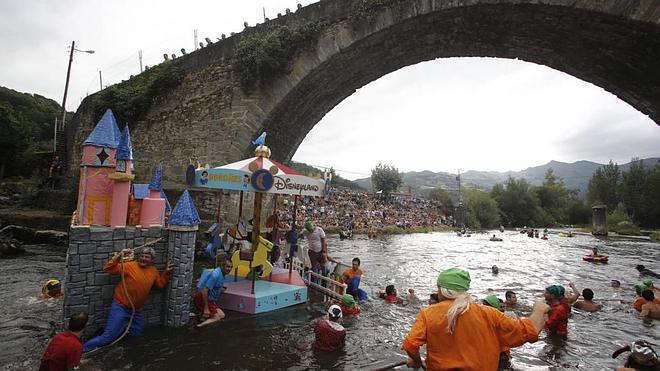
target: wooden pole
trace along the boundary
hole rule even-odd
[[[216,222],[218,223],[218,227],[221,228],[222,224],[221,210],[224,193],[225,192],[221,190],[220,194],[219,192],[217,211],[216,218]],[[216,251],[216,258],[215,267],[218,267],[218,260],[220,249],[219,247]]]

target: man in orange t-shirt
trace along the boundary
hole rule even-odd
[[[469,294],[470,277],[468,272],[457,268],[451,268],[440,273],[437,282],[439,303],[421,309],[413,326],[403,343],[403,349],[409,354],[408,367],[417,368],[422,366],[419,348],[425,343],[427,347],[427,356],[426,361],[428,370],[470,370],[474,371],[497,370],[502,347],[516,347],[528,342],[538,341],[538,333],[543,329],[544,315],[550,308],[540,300],[536,302],[528,319],[515,320],[506,316],[496,309],[479,305],[473,302]]]
[[[109,260],[103,269],[104,272],[121,275],[123,280],[116,285],[107,324],[102,335],[93,338],[83,344],[84,352],[110,344],[121,335],[131,320],[128,336],[139,336],[144,328],[144,316],[142,310],[151,289],[154,285],[159,288],[164,288],[168,282],[173,268],[169,262],[161,275],[153,265],[155,254],[154,248],[146,247],[141,251],[137,261],[123,262],[121,256],[129,256],[132,251],[131,249],[124,249]]]

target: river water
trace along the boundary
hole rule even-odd
[[[362,287],[373,297],[388,284],[396,285],[400,296],[412,287],[422,300],[422,304],[390,305],[373,298],[362,306],[362,315],[342,320],[348,332],[345,350],[332,354],[317,354],[307,349],[313,340],[313,321],[323,316],[328,305],[310,291],[311,300],[306,304],[269,313],[252,316],[229,312],[225,320],[203,329],[189,328],[176,329],[150,328],[140,338],[124,340],[116,346],[95,356],[84,368],[102,370],[109,369],[153,370],[168,369],[343,369],[347,370],[377,368],[406,359],[400,345],[429,294],[435,291],[435,283],[438,272],[455,265],[469,270],[472,278],[471,293],[480,299],[490,292],[503,298],[506,290],[516,291],[523,306],[530,307],[548,285],[575,282],[580,290],[586,287],[594,289],[595,300],[605,304],[601,312],[591,314],[574,310],[569,323],[569,338],[564,344],[558,344],[542,334],[538,343],[525,345],[512,351],[514,370],[546,370],[573,368],[588,370],[611,369],[623,363],[623,358],[613,361],[609,355],[622,344],[641,339],[658,343],[660,327],[644,325],[630,304],[634,297],[632,286],[639,278],[634,266],[640,263],[657,270],[660,256],[660,243],[600,240],[584,235],[566,239],[552,233],[549,240],[533,239],[513,231],[498,233],[503,242],[489,242],[489,234],[474,234],[470,237],[459,237],[451,233],[433,233],[385,237],[371,240],[358,235],[355,240],[340,241],[336,236],[329,236],[330,255],[348,263],[355,256],[360,257],[365,275]],[[3,310],[0,322],[0,337],[12,340],[13,350],[0,349],[0,359],[9,359],[4,368],[19,368],[36,365],[45,340],[55,329],[61,310],[57,305],[35,301],[29,297],[35,289],[27,284],[62,272],[63,262],[35,261],[21,258],[3,262],[2,279],[14,282],[9,288],[17,292],[7,292],[5,282],[0,282]],[[605,265],[583,262],[581,257],[589,253],[593,246],[610,256],[610,263]],[[611,278],[623,282],[620,290],[609,287]],[[496,264],[501,272],[494,276],[489,269]]]

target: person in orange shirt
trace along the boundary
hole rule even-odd
[[[154,248],[146,247],[141,250],[137,261],[122,262],[122,257],[127,257],[132,253],[132,249],[123,249],[120,253],[113,256],[106,264],[102,271],[112,274],[122,275],[122,280],[116,285],[107,324],[102,335],[95,337],[84,343],[83,348],[84,352],[88,352],[96,348],[106,346],[119,337],[130,322],[129,336],[139,336],[144,328],[144,316],[142,310],[151,289],[154,285],[159,288],[163,288],[167,285],[172,271],[172,267],[169,261],[166,268],[161,275],[153,265],[155,254]]]
[[[496,309],[473,303],[468,291],[470,284],[470,276],[468,272],[457,268],[450,268],[440,273],[437,280],[439,303],[421,309],[419,314],[409,333],[404,340],[402,347],[409,355],[408,366],[412,368],[420,368],[423,363],[418,349],[425,343],[427,347],[426,365],[428,370],[466,370],[470,371],[497,370],[501,348],[506,347],[516,347],[528,342],[538,341],[538,333],[543,329],[545,313],[549,311],[549,306],[541,301],[536,302],[528,319],[515,320],[508,317]]]
[[[361,263],[359,258],[356,257],[352,259],[352,266],[344,271],[342,275],[342,279],[344,283],[348,284],[352,279],[354,277],[360,277],[364,274],[360,267],[360,263]]]

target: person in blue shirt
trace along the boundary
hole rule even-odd
[[[223,286],[225,278],[231,271],[233,267],[231,259],[225,259],[221,266],[214,269],[206,269],[203,271],[197,286],[197,292],[193,298],[193,301],[198,310],[202,313],[203,321],[196,326],[202,327],[218,321],[225,317],[224,312],[216,305]]]

